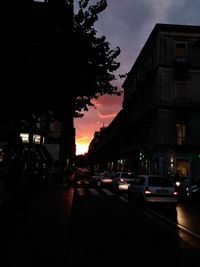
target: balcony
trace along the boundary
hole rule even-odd
[[[175,97],[174,100],[174,105],[177,106],[189,106],[193,104],[193,99],[190,97]]]
[[[190,66],[188,57],[182,57],[176,56],[173,62],[174,68],[177,69],[177,68],[180,69],[178,68],[184,69],[188,69],[189,67]]]

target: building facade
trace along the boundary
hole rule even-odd
[[[113,121],[107,128],[101,141],[94,146],[91,144],[88,155],[89,162],[94,163],[103,161],[105,166],[131,170],[142,173],[161,174],[174,174],[178,171],[182,175],[186,175],[194,177],[200,174],[200,61],[200,26],[177,25],[165,24],[156,24],[129,73],[123,84],[124,92],[124,97],[122,109]],[[104,161],[107,155],[109,159]]]

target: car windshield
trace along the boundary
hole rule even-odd
[[[172,187],[173,185],[170,179],[171,178],[165,177],[159,177],[151,176],[153,177],[149,177],[148,182],[149,186],[160,187]]]
[[[125,178],[129,178],[130,179],[135,178],[135,174],[130,172],[126,172],[121,174],[123,175],[120,177]]]
[[[101,176],[104,177],[113,177],[117,174],[116,173],[111,171],[108,171],[101,173]]]

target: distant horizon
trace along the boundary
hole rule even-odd
[[[89,144],[76,144],[76,156],[80,155],[84,155],[85,154],[88,152]]]

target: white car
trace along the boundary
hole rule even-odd
[[[121,172],[116,172],[116,174],[112,181],[112,185],[114,190],[119,192],[122,191],[127,191],[129,186],[130,186],[131,183],[135,180],[136,176],[134,172],[120,171]]]
[[[105,171],[101,173],[93,176],[91,182],[91,184],[96,186],[99,187],[105,186],[107,185],[111,185],[112,183],[112,181],[116,174],[116,172],[112,171]]]
[[[171,177],[166,176],[156,175],[137,175],[135,182],[130,185],[128,189],[128,198],[132,200],[134,199],[139,201],[144,204],[147,203],[166,203],[171,205],[169,206],[176,206],[178,202],[178,194],[170,178]]]

